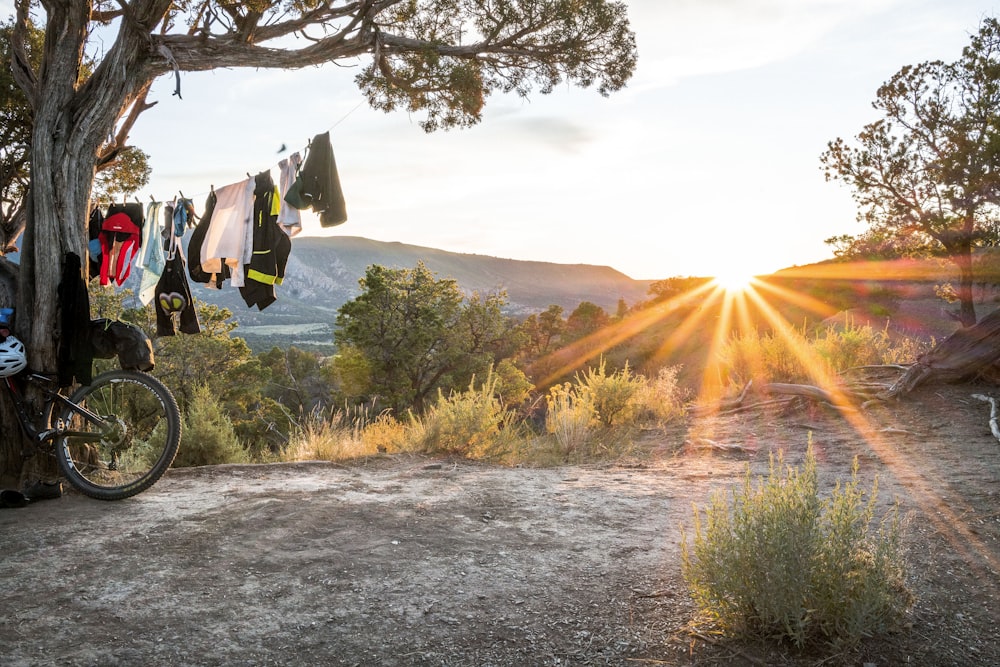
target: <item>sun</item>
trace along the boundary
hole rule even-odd
[[[738,292],[742,292],[748,289],[754,281],[754,277],[750,272],[733,268],[718,271],[713,279],[713,282],[727,292],[731,293]]]

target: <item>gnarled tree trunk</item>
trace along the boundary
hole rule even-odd
[[[893,398],[902,395],[927,382],[955,382],[981,374],[1000,361],[1000,309],[994,311],[972,326],[962,328],[943,340],[935,348],[917,358],[916,362],[880,398]]]
[[[98,151],[115,129],[116,121],[155,75],[144,66],[150,46],[139,31],[130,35],[126,29],[105,57],[109,64],[80,86],[81,57],[91,19],[89,2],[48,2],[45,44],[44,65],[38,73],[19,72],[34,107],[31,154],[31,184],[26,201],[26,222],[21,249],[13,331],[26,345],[30,369],[55,374],[60,339],[58,290],[64,258],[71,252],[79,256],[85,271],[87,252],[87,216]],[[22,436],[16,420],[5,418],[0,426],[0,476],[6,480],[19,475],[21,467]],[[9,401],[4,397],[3,413],[11,417]],[[51,468],[53,462],[41,463]]]

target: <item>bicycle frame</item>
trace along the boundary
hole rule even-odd
[[[23,432],[36,445],[49,442],[56,438],[67,436],[79,438],[86,441],[98,441],[101,436],[92,432],[84,432],[67,429],[63,423],[51,424],[53,409],[58,404],[68,408],[102,429],[107,427],[106,420],[86,408],[76,404],[52,388],[54,381],[51,377],[30,372],[26,375],[4,377],[5,385],[12,398],[17,416]],[[15,381],[18,377],[39,389],[45,397],[43,409],[32,417],[33,404],[24,396],[22,388]],[[45,427],[39,428],[37,423],[44,423]]]

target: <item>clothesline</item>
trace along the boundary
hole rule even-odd
[[[365,103],[362,100],[329,126],[324,132],[330,132],[343,122]],[[202,200],[207,197],[215,189],[212,183],[209,191],[197,192],[190,197],[186,197],[182,191],[178,190],[181,199]],[[302,159],[304,160],[308,151],[311,140],[307,140],[306,145],[297,151],[293,151],[292,154],[296,152],[302,153]],[[176,196],[167,200],[158,200],[150,193],[149,197],[152,202],[176,200]],[[271,170],[280,167],[282,160],[280,160],[276,163],[271,165],[267,170]],[[286,152],[287,148],[284,143],[278,153]],[[246,172],[247,178],[251,177],[250,173]],[[138,197],[135,201],[139,202]],[[234,183],[240,181],[232,181]]]

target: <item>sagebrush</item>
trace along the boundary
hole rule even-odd
[[[689,542],[686,530],[682,542],[682,572],[703,619],[731,636],[754,636],[779,639],[800,647],[824,641],[839,647],[856,644],[862,638],[887,631],[899,623],[913,599],[906,585],[906,562],[901,540],[902,520],[895,505],[878,521],[874,518],[878,492],[876,479],[869,494],[860,487],[856,459],[849,483],[837,483],[827,498],[820,497],[815,458],[810,446],[802,468],[786,467],[781,455],[771,457],[769,475],[754,482],[748,466],[742,485],[729,494],[715,493],[705,511],[694,511],[694,534]]]

